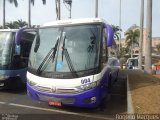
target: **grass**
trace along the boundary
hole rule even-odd
[[[128,73],[128,78],[131,92],[133,104],[133,106],[135,114],[159,114],[160,112],[160,78],[156,76],[156,77],[152,75],[148,75],[143,73],[139,71],[140,72],[133,72],[135,71]]]

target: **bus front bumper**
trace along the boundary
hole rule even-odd
[[[0,89],[6,89],[15,88],[24,87],[24,85],[26,82],[26,74],[27,68],[23,68],[21,69],[13,69],[15,70],[8,69],[10,70],[6,69],[0,69]]]
[[[0,89],[6,89],[17,88],[22,87],[24,83],[22,81],[20,77],[16,76],[17,77],[10,77],[4,80],[0,80]]]
[[[27,93],[32,99],[41,101],[48,102],[50,100],[61,102],[62,105],[66,105],[80,107],[88,107],[92,108],[94,107],[98,107],[102,99],[102,94],[104,90],[101,89],[103,88],[99,87],[101,86],[93,88],[89,90],[79,93],[71,94],[64,94],[46,93],[38,91],[34,89],[27,83]]]

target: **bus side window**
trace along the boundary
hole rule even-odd
[[[105,29],[103,29],[103,34],[102,38],[103,36],[102,41],[102,51],[101,58],[102,68],[106,65],[108,57],[107,55],[108,49],[107,51],[106,40],[106,36]]]

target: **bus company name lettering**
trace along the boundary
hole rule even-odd
[[[91,82],[90,78],[84,78],[86,79],[81,79],[81,84],[91,83],[89,82]]]

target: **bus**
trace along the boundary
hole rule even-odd
[[[109,76],[111,70],[107,67],[108,51],[108,47],[112,46],[113,40],[113,28],[102,19],[98,18],[84,18],[82,19],[77,19],[61,20],[47,23],[39,27],[32,45],[28,64],[27,79],[27,93],[33,100],[43,101],[52,106],[63,106],[87,107],[91,108],[98,107],[107,94],[110,87],[108,83],[110,82]]]
[[[33,40],[35,36],[35,33],[29,32],[24,28],[20,28],[22,29],[0,29],[0,89],[4,89],[21,87],[21,85],[27,81],[26,79],[26,75],[28,63],[28,59],[31,46]]]

